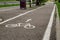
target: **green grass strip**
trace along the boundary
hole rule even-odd
[[[60,3],[58,2],[56,2],[58,9],[58,13],[60,18]]]
[[[15,0],[0,0],[0,2],[9,1],[17,1]]]
[[[3,5],[0,5],[0,9],[2,7],[8,7],[15,6],[19,6],[21,4],[7,4]]]

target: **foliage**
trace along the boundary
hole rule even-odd
[[[9,4],[5,5],[0,5],[0,9],[2,7],[6,7],[15,6],[19,6],[19,4]]]
[[[58,8],[59,18],[60,16],[60,3],[58,2],[56,2]]]
[[[0,0],[0,2],[3,1],[17,1],[15,0]]]

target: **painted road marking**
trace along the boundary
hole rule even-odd
[[[13,27],[17,27],[19,25],[15,24],[8,24],[6,25],[5,26],[5,27],[9,27],[9,28]]]
[[[10,27],[8,28],[13,27],[19,27],[24,23],[17,23],[15,24],[8,24],[4,26],[6,27]]]
[[[24,22],[28,22],[32,20],[33,19],[28,19],[28,20]]]
[[[50,18],[49,22],[47,26],[47,28],[45,32],[44,36],[42,40],[50,40],[50,36],[52,27],[53,21],[55,10],[55,4],[54,7]]]
[[[27,23],[24,27],[26,29],[34,29],[35,27],[36,26],[29,24],[31,23]]]
[[[4,26],[10,28],[15,27],[13,28],[18,27],[24,27],[26,29],[34,29],[35,27],[36,26],[29,24],[31,23],[18,23],[14,24],[8,24]],[[28,22],[32,20],[30,19],[27,20],[27,21],[24,22]]]
[[[5,25],[5,27],[10,28],[21,27],[24,27],[26,29],[34,29],[35,27],[36,26],[29,24],[31,23],[17,23],[15,24],[9,24]],[[24,25],[24,24],[25,24],[26,25]],[[23,25],[23,26],[22,26],[22,25]]]
[[[28,11],[22,14],[20,14],[18,15],[8,19],[0,23],[1,24],[5,23],[12,20],[24,15],[29,14],[27,13],[32,12],[36,10],[45,6],[47,5],[45,5],[40,7],[39,7],[35,9]]]

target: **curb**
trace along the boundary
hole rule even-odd
[[[51,16],[48,24],[45,32],[44,36],[42,40],[50,40],[50,36],[52,27],[54,15],[55,13],[55,9],[56,5],[54,5],[53,10],[51,14]]]
[[[56,39],[59,40],[60,40],[60,32],[59,21],[58,10],[57,5],[56,8],[56,16],[57,14],[56,23]]]

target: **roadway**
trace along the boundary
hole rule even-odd
[[[26,10],[23,12],[18,10],[18,9],[16,13],[16,10],[12,10],[12,11],[7,12],[5,11],[6,13],[5,14],[4,13],[3,14],[2,13],[0,14],[2,16],[2,15],[6,17],[4,18],[5,20],[3,22],[0,23],[0,40],[42,40],[44,36],[46,29],[49,22],[51,15],[52,12],[54,7],[54,4],[48,4],[48,5],[44,5],[44,6],[40,7],[31,11],[28,11],[26,12]],[[55,27],[51,27],[54,28],[54,29],[51,30],[54,30],[53,32],[55,32]],[[56,40],[56,39],[50,39],[50,40]],[[22,12],[22,14],[20,12]],[[52,37],[54,37],[54,35]],[[19,11],[19,12],[18,11]],[[25,12],[25,13],[24,12]],[[10,15],[11,14],[11,15]],[[17,16],[16,15],[17,15]]]

